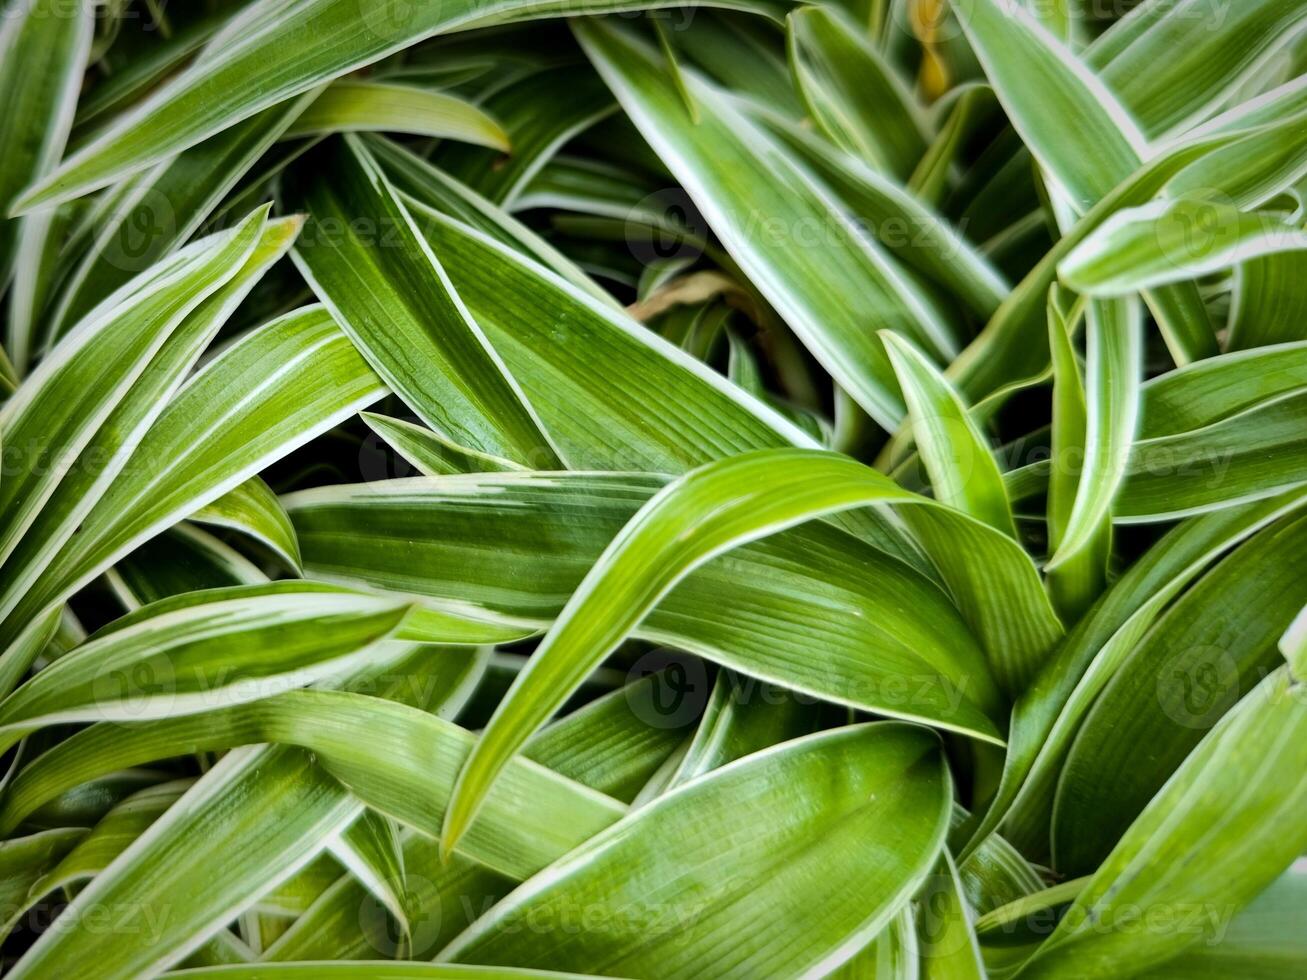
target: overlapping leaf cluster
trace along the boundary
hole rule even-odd
[[[1307,231],[1307,4],[1296,0],[1160,0],[1097,6],[1070,0],[731,0],[691,7],[646,0],[141,0],[6,0],[0,25],[0,451],[0,953],[11,978],[866,977],[1300,977],[1307,962],[1307,695]]]

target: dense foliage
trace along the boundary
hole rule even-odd
[[[1307,3],[1302,0],[825,0],[729,0],[692,7],[619,0],[5,0],[0,39],[0,919],[5,976],[18,979],[466,977],[1295,978],[1306,975],[1307,731],[1307,207]]]

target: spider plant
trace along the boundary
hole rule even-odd
[[[1307,473],[1307,1],[709,0],[697,6],[631,0],[5,0],[0,32],[0,953],[12,980],[598,977],[1300,978],[1307,964]]]

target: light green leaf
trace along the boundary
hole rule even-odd
[[[7,624],[20,623],[81,586],[136,546],[239,485],[266,465],[380,397],[385,388],[324,310],[315,306],[289,314],[249,333],[194,375],[161,414],[124,469],[131,477],[118,480],[103,496],[74,539],[57,556],[10,614]]]
[[[265,0],[249,7],[220,30],[197,61],[64,161],[58,169],[28,189],[18,204],[27,210],[74,198],[185,149],[270,106],[437,34],[510,20],[577,14],[579,9],[569,0],[513,4],[502,10],[483,10],[479,0],[457,0],[434,7],[427,4],[361,6],[354,0],[308,0],[289,9]],[[660,0],[586,0],[584,12],[594,14],[660,6]],[[741,3],[745,9],[766,9],[765,4]]]
[[[695,653],[756,677],[837,702],[995,737],[984,709],[994,701],[982,652],[965,623],[938,588],[900,562],[834,528],[813,523],[743,547],[690,573],[636,628],[637,636]],[[310,576],[425,599],[425,606],[533,629],[548,627],[610,541],[668,478],[633,474],[583,475],[508,473],[320,489],[287,496],[286,503],[300,538]],[[984,569],[987,582],[1000,568],[1013,587],[1034,569],[1009,541]],[[975,533],[994,543],[1007,540],[986,528]],[[928,611],[922,623],[906,610]]]
[[[1042,653],[1038,643],[1051,644],[1059,632],[1040,583],[1031,583],[1039,596],[1024,593],[1022,606],[1047,614],[1041,622],[1011,622],[1017,593],[987,598],[996,570],[992,562],[981,558],[982,548],[995,560],[1005,561],[1018,583],[1028,560],[1011,539],[966,515],[903,490],[875,471],[838,454],[799,450],[772,450],[746,454],[695,470],[663,489],[632,518],[593,565],[496,712],[461,775],[441,844],[448,850],[469,825],[497,772],[582,680],[687,572],[733,547],[821,515],[873,503],[933,503],[923,509],[925,530],[950,537],[950,548],[965,534],[976,546],[949,555],[950,568],[941,568],[964,598],[964,614],[976,615],[997,675],[1015,687]],[[991,641],[991,635],[1025,632],[1025,660]],[[942,561],[946,549],[938,548],[936,558]]]
[[[975,518],[1014,538],[1016,531],[1002,476],[986,438],[957,394],[936,368],[917,350],[904,340],[887,332],[881,335],[907,403],[913,434],[929,475],[934,496],[943,503]]]
[[[574,28],[585,49],[641,132],[683,186],[742,270],[846,392],[883,426],[894,427],[903,414],[893,374],[880,343],[868,328],[870,322],[901,333],[933,352],[949,355],[956,346],[927,297],[874,240],[860,234],[806,169],[738,109],[725,94],[689,71],[685,77],[701,118],[694,124],[674,86],[665,81],[656,52],[607,25],[577,22]],[[755,224],[765,214],[782,235],[769,235]]]
[[[1051,431],[1051,471],[1048,488],[1047,525],[1050,552],[1056,553],[1067,532],[1086,459],[1086,441],[1089,422],[1082,370],[1072,342],[1072,332],[1084,313],[1084,303],[1077,303],[1065,310],[1066,296],[1054,287],[1050,290],[1048,308],[1049,338],[1053,375],[1053,401]],[[1050,593],[1059,611],[1070,621],[1077,620],[1104,587],[1111,544],[1110,521],[1104,520],[1099,529],[1071,559],[1047,571]]]
[[[70,130],[93,33],[94,6],[91,0],[81,0],[71,5],[54,0],[15,0],[5,5],[0,28],[0,90],[6,94],[0,113],[0,145],[6,147],[0,167],[0,296],[11,282],[22,223],[8,217],[15,196],[28,184],[41,177],[58,163]],[[21,370],[27,363],[26,338],[6,335],[8,349]]]
[[[1053,793],[1068,748],[1083,719],[1103,689],[1168,604],[1224,552],[1307,503],[1307,494],[1297,491],[1251,505],[1224,510],[1180,524],[1121,577],[1087,616],[1078,623],[1031,686],[1017,701],[1013,714],[1008,752],[1000,789],[963,854],[969,853],[1006,818],[1006,835],[1029,853],[1046,854]]]
[[[519,465],[508,460],[456,446],[433,431],[413,423],[364,411],[361,416],[365,423],[394,450],[424,475],[431,476],[476,472],[493,472],[521,469]]]
[[[1048,567],[1054,570],[1063,563],[1101,552],[1104,527],[1126,475],[1138,424],[1143,353],[1142,319],[1138,305],[1132,298],[1108,301],[1091,301],[1087,306],[1086,407],[1087,415],[1084,439],[1084,459],[1071,512]]]
[[[1252,900],[1307,848],[1307,832],[1294,817],[1307,801],[1307,737],[1307,718],[1297,684],[1283,668],[1259,684],[1206,736],[1133,824],[1021,975],[1028,978],[1117,976],[1123,968],[1132,973],[1160,963],[1215,933],[1225,918]],[[1139,930],[1135,926],[1150,915],[1170,915],[1171,928]]]
[[[1162,615],[1149,633],[1121,660],[1079,728],[1060,775],[1053,809],[1052,846],[1057,870],[1073,874],[1088,874],[1198,740],[1241,696],[1284,660],[1275,644],[1307,601],[1303,556],[1307,551],[1307,519],[1289,516],[1240,546]]]
[[[789,59],[797,87],[813,119],[836,145],[901,181],[907,179],[926,152],[929,133],[921,108],[893,66],[887,62],[879,50],[833,7],[813,6],[799,8],[787,18]]]
[[[134,178],[95,226],[94,238],[66,280],[61,283],[59,300],[50,312],[48,342],[57,341],[99,303],[134,276],[145,271],[183,243],[207,220],[211,213],[302,110],[306,100],[300,99],[268,110]]]
[[[466,100],[453,95],[412,86],[389,83],[345,81],[331,83],[295,120],[285,134],[286,138],[309,135],[356,131],[382,131],[451,139],[508,151],[509,137],[494,117]]]
[[[918,728],[886,723],[849,727],[800,739],[748,757],[693,781],[628,816],[517,889],[442,951],[439,959],[661,977],[750,977],[765,971],[782,975],[823,974],[851,957],[885,927],[927,875],[941,849],[952,797],[934,741]],[[565,927],[563,910],[594,907],[607,910],[611,928],[584,932]],[[722,848],[721,840],[737,839],[747,825],[748,848]],[[552,929],[521,929],[524,921],[556,923]],[[722,944],[719,928],[727,928],[734,941]]]
[[[409,214],[359,140],[349,137],[311,156],[312,172],[301,197],[310,212],[303,240],[293,253],[301,272],[378,373],[426,423],[456,443],[475,450],[549,468],[557,459],[530,405],[458,295],[438,259],[419,234]]]
[[[112,418],[137,438],[162,407],[154,402],[170,390],[165,386],[136,405],[131,386],[144,376],[169,339],[207,299],[237,275],[262,236],[266,211],[252,214],[234,230],[199,241],[167,263],[149,270],[90,315],[26,380],[0,410],[0,427],[5,445],[22,448],[29,463],[0,483],[0,563],[9,565],[24,535],[34,524],[78,459]],[[124,465],[133,441],[130,435],[109,434],[107,475],[72,473],[93,501],[101,486]],[[61,536],[41,535],[57,548],[74,529],[65,524]],[[202,314],[191,322],[216,329]],[[114,414],[125,400],[128,406],[119,420]],[[176,376],[176,369],[164,375],[164,383]],[[5,589],[12,601],[14,582]],[[105,372],[106,360],[115,368]],[[80,499],[72,506],[85,509]]]
[[[256,476],[245,481],[222,496],[190,515],[190,521],[235,530],[247,535],[267,546],[294,570],[300,570],[299,548],[292,525],[276,495],[263,480]]]
[[[1071,287],[1095,296],[1113,296],[1200,276],[1263,256],[1307,249],[1307,232],[1272,215],[1245,212],[1209,200],[1177,199],[1159,201],[1113,215],[1066,256],[1059,266],[1059,276]]]
[[[12,732],[68,721],[138,720],[201,712],[308,684],[341,671],[398,626],[408,607],[392,600],[292,582],[187,593],[147,606],[113,623],[30,679],[0,704],[0,726]]]
[[[491,92],[484,102],[485,109],[503,122],[513,144],[507,159],[500,153],[469,146],[444,145],[433,155],[433,164],[503,208],[515,208],[518,197],[548,160],[568,141],[616,109],[612,96],[599,78],[574,63],[528,73]]]

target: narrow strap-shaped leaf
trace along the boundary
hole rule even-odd
[[[1307,343],[1302,341],[1230,353],[1174,370],[1150,379],[1144,387],[1140,438],[1150,439],[1193,431],[1307,386]]]
[[[1091,301],[1087,307],[1086,403],[1087,416],[1084,440],[1084,465],[1080,474],[1074,503],[1049,567],[1054,569],[1068,560],[1076,560],[1086,549],[1101,550],[1101,538],[1115,498],[1124,480],[1138,423],[1143,354],[1142,319],[1137,301],[1130,299]]]
[[[43,670],[0,703],[0,728],[23,730],[64,721],[135,720],[198,712],[310,683],[343,669],[352,657],[395,630],[408,608],[389,599],[294,583],[272,584],[188,593],[143,608],[119,620]]]
[[[1054,785],[1071,742],[1085,715],[1121,663],[1171,601],[1225,551],[1307,503],[1307,493],[1298,491],[1265,501],[1215,513],[1180,524],[1121,577],[1088,615],[1081,619],[1025,694],[1018,698],[1013,714],[1009,746],[1000,789],[963,854],[967,854],[1007,817],[1007,835],[1025,849],[1038,853],[1045,852]]]
[[[33,523],[83,449],[90,443],[175,330],[205,300],[237,274],[261,237],[267,211],[260,209],[232,230],[204,239],[176,255],[171,261],[148,271],[93,312],[26,380],[0,410],[0,429],[10,452],[20,449],[29,461],[0,482],[0,563],[7,562],[23,535]]]
[[[599,791],[627,801],[684,736],[677,727],[648,725],[646,719],[665,717],[658,700],[660,676],[650,675],[596,700],[546,727],[527,745],[525,756]],[[431,956],[510,889],[512,880],[457,855],[442,864],[435,841],[418,834],[407,834],[403,842],[406,914],[410,923],[411,957]],[[363,886],[348,875],[336,880],[264,955],[266,960],[349,959],[396,951],[398,944],[384,918],[361,911],[370,908]]]
[[[1087,48],[1083,57],[1130,109],[1146,133],[1154,138],[1179,129],[1223,100],[1247,75],[1265,65],[1266,59],[1293,37],[1307,14],[1299,0],[1247,0],[1227,8],[1214,9],[1208,0],[1179,0],[1173,3],[1139,4]]]
[[[1072,341],[1071,333],[1083,312],[1083,303],[1064,310],[1064,296],[1054,287],[1050,292],[1048,308],[1049,340],[1053,372],[1053,411],[1051,427],[1051,472],[1048,489],[1047,522],[1050,552],[1056,552],[1068,529],[1086,456],[1088,412],[1082,371]],[[1055,604],[1067,621],[1075,622],[1104,586],[1111,543],[1110,522],[1105,519],[1094,537],[1069,561],[1048,571],[1048,585]]]
[[[411,949],[412,932],[404,900],[406,888],[402,847],[397,824],[372,810],[365,810],[359,818],[329,843],[328,850],[385,908],[401,928],[401,949]]]
[[[436,166],[504,208],[515,209],[517,198],[537,172],[567,142],[616,109],[612,96],[599,77],[575,64],[566,64],[527,74],[491,92],[484,102],[485,109],[501,120],[511,138],[513,147],[506,159],[500,152],[466,145],[444,145],[431,158]]]
[[[1307,908],[1307,878],[1300,869],[1291,868],[1239,912],[1212,937],[1213,941],[1195,943],[1176,956],[1138,975],[1146,980],[1225,980],[1230,976],[1253,977],[1261,973],[1273,976],[1278,972],[1295,976],[1307,967],[1307,940],[1295,927]]]
[[[395,188],[403,195],[411,211],[419,211],[423,208],[451,216],[534,260],[592,296],[611,306],[617,305],[613,298],[575,264],[539,235],[494,203],[398,143],[378,136],[367,137],[366,145]]]
[[[268,110],[158,166],[132,180],[95,229],[95,237],[67,280],[60,284],[60,299],[51,312],[47,343],[55,342],[103,299],[186,241],[202,224],[303,108],[304,98]]]
[[[843,728],[798,739],[745,758],[695,780],[632,813],[514,891],[444,949],[439,959],[645,976],[676,977],[825,974],[854,955],[888,924],[933,867],[947,828],[951,794],[933,739],[921,730],[891,722]],[[610,910],[616,929],[584,931],[567,928],[558,914],[564,909],[597,907]],[[659,911],[670,919],[623,924],[636,908]],[[722,848],[721,840],[737,840],[747,832],[750,847]],[[552,924],[552,928],[522,930],[525,920]],[[721,942],[721,928],[729,929],[733,942]],[[669,942],[666,933],[674,929],[679,941]]]
[[[882,337],[907,404],[915,441],[930,477],[933,494],[942,503],[968,514],[1015,539],[1016,530],[1001,473],[986,438],[957,394],[938,370],[918,351],[906,341],[890,333],[883,333]]]
[[[21,223],[8,217],[11,204],[24,186],[44,174],[58,162],[71,128],[82,77],[90,49],[94,24],[94,4],[88,0],[68,5],[55,0],[20,0],[6,5],[0,29],[0,90],[7,94],[0,112],[0,145],[6,147],[0,167],[0,295],[11,281]],[[6,336],[10,353],[20,368],[25,367],[27,352],[25,338]]]
[[[1113,513],[1118,522],[1148,522],[1205,512],[1268,496],[1307,481],[1307,444],[1304,440],[1303,418],[1307,418],[1307,391],[1300,389],[1272,398],[1200,428],[1136,442]]]
[[[75,898],[68,927],[45,932],[8,972],[12,977],[75,976],[92,957],[98,977],[128,980],[158,970],[182,958],[228,922],[251,900],[250,888],[270,887],[295,873],[319,853],[328,836],[354,819],[361,805],[334,781],[314,774],[309,758],[296,750],[256,747],[229,753]],[[99,906],[126,909],[141,941],[122,944],[94,927],[80,909]],[[204,890],[187,887],[196,840],[212,844],[216,839],[231,842],[225,863],[208,865]],[[161,921],[146,918],[158,914],[159,906],[133,897],[150,893],[168,896],[169,915]],[[256,808],[222,805],[223,800],[253,799],[256,786],[266,787]]]
[[[508,151],[508,136],[495,118],[480,108],[457,96],[413,86],[377,82],[337,81],[330,85],[295,120],[285,134],[287,138],[305,135],[355,131],[384,131],[458,140]]]
[[[493,472],[520,469],[519,465],[509,460],[471,451],[452,444],[431,430],[410,422],[364,411],[361,415],[364,422],[397,453],[425,475],[432,476],[476,472]]]
[[[625,110],[687,192],[749,278],[846,392],[883,426],[894,427],[903,414],[892,372],[879,341],[867,327],[873,321],[941,354],[951,351],[954,342],[921,291],[894,263],[879,244],[856,232],[822,188],[778,143],[732,105],[725,95],[691,72],[686,77],[701,118],[694,124],[674,86],[665,80],[655,52],[607,24],[577,23],[573,29]],[[810,242],[760,235],[751,224],[764,214],[795,230],[814,229]],[[845,301],[852,295],[860,297],[857,305]]]
[[[1072,874],[1088,874],[1203,734],[1245,693],[1284,660],[1276,643],[1306,602],[1307,517],[1290,516],[1243,544],[1173,604],[1143,640],[1123,658],[1079,728],[1060,775],[1053,808],[1052,847],[1057,869]],[[1139,745],[1148,745],[1147,756],[1138,755]]]
[[[927,126],[913,95],[869,39],[860,35],[836,7],[801,7],[787,18],[789,61],[799,90],[813,119],[838,146],[900,180],[906,180],[927,150]]]
[[[3,874],[0,896],[5,900],[5,918],[0,923],[0,931],[7,933],[12,926],[14,918],[21,915],[21,907],[30,888],[57,866],[61,859],[75,848],[87,836],[86,828],[52,828],[26,836],[10,839],[0,843],[0,870]]]
[[[692,740],[669,782],[671,788],[758,751],[809,733],[817,727],[817,718],[810,701],[793,693],[729,671],[722,671],[717,678],[703,716]]]
[[[1235,208],[1207,200],[1175,199],[1124,210],[1108,219],[1072,251],[1059,265],[1059,276],[1072,287],[1092,295],[1112,296],[1199,276],[1263,256],[1307,249],[1307,232],[1272,215],[1242,212]]]
[[[959,18],[991,84],[1028,149],[1068,195],[1078,210],[1086,211],[1139,166],[1148,145],[1134,120],[1098,77],[1036,20],[1023,4],[1004,0],[976,0],[959,8]]]
[[[1294,817],[1307,801],[1307,715],[1296,682],[1285,668],[1270,675],[1204,738],[1125,834],[1021,975],[1028,978],[1064,977],[1072,974],[1110,976],[1122,969],[1140,970],[1181,953],[1217,925],[1209,919],[1198,928],[1137,930],[1129,925],[1154,909],[1215,909],[1227,915],[1248,903],[1307,848],[1307,830]]]
[[[0,610],[10,610],[22,594],[61,555],[105,494],[128,474],[139,445],[184,382],[188,373],[229,317],[272,266],[285,254],[301,225],[297,218],[271,220],[259,229],[253,249],[226,284],[193,309],[173,331],[111,411],[45,505],[5,565],[11,578],[0,591]],[[88,363],[82,370],[95,369]]]
[[[689,574],[637,627],[639,637],[692,652],[752,676],[835,702],[994,738],[997,732],[985,713],[995,707],[982,651],[962,617],[934,583],[879,550],[832,527],[813,523],[752,543]],[[552,622],[612,538],[667,479],[649,475],[505,473],[318,489],[285,498],[300,538],[310,576],[426,599],[423,610],[442,609],[531,632]],[[1039,599],[1029,562],[1010,542],[980,524],[967,522],[976,528],[978,550],[1001,549],[987,564],[985,576],[1004,575],[1004,590]],[[1009,656],[1008,639],[996,633],[994,649]],[[1038,607],[1027,618],[1039,622]]]
[[[423,420],[459,445],[547,468],[557,459],[529,403],[467,309],[442,267],[376,164],[356,137],[346,137],[310,157],[304,165],[312,167],[301,198],[310,213],[303,240],[293,254],[304,276],[375,369]],[[373,230],[359,234],[361,220]]]
[[[46,963],[68,963],[67,971],[94,957],[97,975],[127,979],[174,964],[264,894],[292,878],[320,854],[331,838],[358,817],[361,804],[298,749],[262,747],[231,752],[90,885],[88,902],[129,910],[137,939],[128,950],[74,909],[77,928],[47,932],[40,947],[29,948],[21,968],[42,976]],[[456,708],[466,694],[465,678],[479,658],[465,656],[440,657],[434,670],[414,669],[432,650],[391,643],[370,665],[348,678],[347,684],[371,688],[401,699],[414,692],[426,706]],[[408,692],[406,682],[425,678],[435,683],[431,691]],[[206,884],[202,890],[181,886],[202,867]],[[271,740],[256,733],[255,742]],[[409,707],[420,718],[430,717]],[[355,734],[355,747],[364,744]]]
[[[1249,260],[1239,266],[1236,274],[1230,314],[1227,349],[1231,351],[1247,350],[1283,343],[1307,340],[1307,254],[1295,251],[1278,253]]]
[[[239,531],[263,543],[295,570],[300,568],[299,546],[291,523],[275,493],[261,478],[254,476],[190,515],[190,520],[200,523]]]
[[[252,562],[212,535],[191,524],[181,523],[155,537],[115,563],[110,573],[114,591],[126,609],[132,610],[164,598],[195,590],[262,583],[269,580]]]
[[[921,952],[922,976],[926,980],[984,980],[988,975],[982,960],[973,917],[952,855],[945,849],[939,863],[927,882],[920,897],[921,909],[917,921]]]
[[[337,962],[331,961],[268,963],[207,968],[191,968],[169,972],[165,976],[179,980],[281,980],[313,980],[320,977],[326,980],[586,980],[585,975],[527,969],[387,960],[362,960],[355,962]]]
[[[290,8],[259,2],[233,18],[217,32],[200,58],[64,161],[58,169],[27,190],[19,203],[28,210],[79,196],[183,150],[261,110],[437,34],[491,23],[576,13],[569,0],[548,0],[544,3],[517,0],[501,10],[485,11],[480,0],[459,0],[435,6],[424,3],[406,7],[363,8],[354,0],[305,0]],[[585,6],[588,14],[666,6],[659,0],[593,0]],[[755,2],[738,4],[751,11],[769,7]],[[287,63],[286,52],[294,49],[295,59]]]
[[[57,556],[8,619],[19,623],[75,589],[147,539],[243,482],[271,462],[382,396],[385,388],[324,310],[314,307],[288,314],[248,334],[193,376],[164,411],[137,448],[126,469],[131,478],[118,479],[83,523],[80,533]]]
[[[442,845],[448,850],[467,829],[498,771],[580,682],[681,578],[708,559],[740,544],[821,515],[872,503],[920,503],[928,501],[898,487],[878,472],[838,454],[799,450],[772,450],[746,454],[695,470],[664,488],[630,520],[589,571],[496,712],[463,771],[447,817]],[[1007,560],[1018,563],[1028,561],[1014,541],[973,518],[936,503],[926,508],[936,530],[972,531],[975,524],[1011,546]],[[955,588],[976,595],[993,568],[967,564],[979,558],[978,554],[948,556],[958,577]],[[1039,595],[1036,608],[1049,609],[1041,584],[1034,582]],[[1003,678],[1011,678],[1010,665],[1004,664]],[[1015,611],[1005,603],[1000,616]],[[992,554],[1005,553],[991,542]],[[942,563],[945,548],[935,554]]]
[[[1014,377],[1028,377],[1038,374],[1047,366],[1045,305],[1048,290],[1056,280],[1057,264],[1095,228],[1119,209],[1144,203],[1154,197],[1183,169],[1224,147],[1257,137],[1237,132],[1210,134],[1167,147],[1123,180],[1069,229],[1012,290],[978,337],[950,367],[950,376],[956,379],[962,391],[976,399],[995,392]]]

